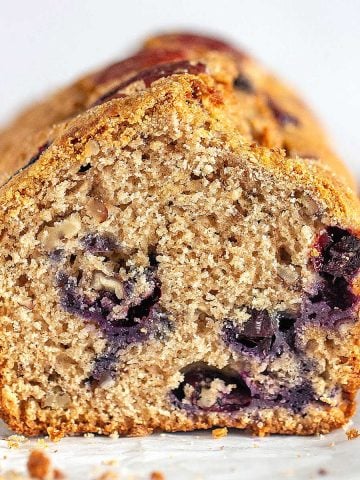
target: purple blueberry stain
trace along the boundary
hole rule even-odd
[[[58,263],[64,258],[65,254],[64,249],[54,249],[56,250],[52,250],[49,254],[49,257],[50,261],[54,263]]]
[[[89,233],[80,239],[80,243],[84,249],[86,251],[94,255],[98,254],[115,253],[121,251],[121,247],[116,239],[111,236],[112,235],[93,233]]]
[[[253,309],[248,309],[249,319],[241,326],[231,319],[225,319],[222,331],[222,337],[224,342],[232,351],[254,357],[259,360],[281,355],[286,351],[295,353],[299,363],[300,375],[303,380],[299,385],[292,388],[280,387],[275,397],[263,391],[253,391],[253,405],[265,406],[274,402],[291,409],[297,413],[302,411],[309,402],[319,402],[307,376],[316,368],[315,360],[307,357],[301,345],[297,340],[306,324],[314,324],[326,328],[336,328],[342,323],[356,320],[356,308],[359,303],[359,298],[352,290],[351,282],[358,275],[360,267],[360,239],[348,231],[337,227],[329,227],[320,234],[315,246],[317,253],[310,261],[317,276],[316,280],[305,293],[300,307],[297,313],[260,311]],[[271,370],[265,370],[264,375],[271,375]]]
[[[294,413],[300,413],[306,406],[312,402],[318,402],[318,400],[311,384],[309,381],[306,380],[301,383],[289,389],[285,388],[280,388],[279,392],[273,402],[281,406],[287,407],[294,411]]]
[[[231,319],[225,319],[222,333],[224,342],[231,347],[234,351],[254,356],[263,357],[270,355],[280,355],[285,351],[290,349],[296,351],[296,336],[302,325],[309,323],[316,324],[325,327],[334,327],[345,321],[355,319],[355,307],[359,302],[359,297],[352,292],[350,282],[358,273],[360,266],[360,239],[349,232],[338,227],[330,227],[321,234],[315,246],[319,254],[311,259],[312,265],[318,276],[317,280],[305,294],[300,308],[297,313],[283,312],[270,313],[265,310],[248,309],[249,318],[241,327]]]
[[[133,289],[130,281],[124,283],[124,298],[120,299],[113,293],[104,290],[96,292],[96,299],[91,299],[83,294],[76,278],[61,271],[57,276],[57,284],[61,292],[61,306],[65,311],[97,324],[107,340],[107,344],[104,353],[96,359],[91,377],[92,381],[99,380],[106,374],[112,375],[115,370],[119,352],[129,345],[136,343],[142,343],[151,338],[164,339],[171,326],[168,316],[158,304],[161,294],[161,288],[160,283],[155,273],[151,268],[146,273],[149,289],[142,297],[133,298],[131,294]]]
[[[354,316],[354,307],[358,300],[357,296],[350,291],[349,286],[344,278],[339,278],[335,279],[328,275],[323,275],[312,288],[312,291],[304,298],[301,311],[301,320],[305,323],[309,323],[318,324],[325,327],[337,326],[344,321],[351,320]]]
[[[117,366],[119,359],[119,355],[121,348],[116,343],[108,342],[103,352],[98,356],[97,356],[92,368],[90,376],[83,382],[91,388],[104,384],[108,380],[112,380],[116,378],[117,372]]]

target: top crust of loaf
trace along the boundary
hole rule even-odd
[[[312,112],[290,89],[265,70],[255,61],[243,52],[220,40],[187,33],[175,33],[150,38],[135,55],[86,76],[26,110],[5,129],[0,134],[0,185],[10,178],[16,171],[25,166],[38,150],[40,146],[56,138],[64,128],[61,124],[93,107],[97,100],[112,88],[147,68],[184,59],[195,62],[203,62],[207,67],[207,71],[216,83],[216,88],[220,90],[225,101],[223,107],[234,129],[248,142],[271,148],[278,147],[284,149],[286,158],[313,159],[330,167],[340,179],[355,189],[356,183],[352,175],[329,147],[327,139]]]
[[[115,99],[86,111],[68,122],[54,127],[52,144],[35,163],[17,174],[0,188],[0,217],[3,228],[28,202],[33,200],[40,191],[49,171],[56,171],[60,180],[68,167],[80,167],[83,162],[85,146],[89,140],[94,138],[105,129],[111,134],[111,128],[118,123],[126,122],[130,127],[139,128],[149,112],[157,109],[166,102],[184,121],[190,112],[198,115],[200,111],[207,116],[212,128],[222,133],[224,137],[224,146],[240,156],[247,156],[261,167],[271,172],[280,178],[288,178],[301,188],[310,192],[323,203],[330,224],[340,224],[345,228],[349,228],[355,233],[360,231],[359,201],[351,189],[343,184],[329,168],[311,159],[286,158],[283,151],[276,148],[268,149],[246,141],[233,127],[232,120],[227,114],[224,98],[228,93],[216,88],[213,78],[205,74],[198,76],[185,74],[174,76],[156,81],[150,88],[125,98]],[[119,146],[126,145],[127,138],[121,137]]]

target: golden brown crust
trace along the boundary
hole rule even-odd
[[[135,56],[87,76],[43,101],[28,109],[0,134],[0,182],[5,180],[28,161],[42,144],[52,138],[52,126],[82,112],[91,106],[97,98],[118,84],[142,70],[154,65],[183,58],[206,63],[211,74],[221,86],[224,93],[227,111],[241,134],[250,141],[268,147],[278,147],[284,149],[288,158],[297,157],[323,162],[331,167],[336,174],[353,188],[356,187],[355,179],[342,162],[332,151],[317,121],[307,106],[287,87],[244,53],[223,42],[204,37],[185,34],[172,34],[150,38]],[[242,85],[234,91],[233,83],[240,76],[241,83],[249,82],[249,87]]]
[[[165,98],[170,95],[174,101],[186,101],[186,96],[192,92],[200,90],[203,104],[206,108],[214,126],[221,122],[224,133],[233,146],[238,148],[240,154],[247,154],[255,157],[262,167],[280,175],[290,176],[300,185],[305,186],[324,200],[333,219],[334,224],[338,223],[352,229],[355,233],[360,231],[360,219],[358,214],[360,201],[351,188],[344,185],[331,170],[311,159],[287,158],[280,149],[273,148],[269,150],[254,143],[249,144],[244,137],[239,137],[233,128],[232,117],[228,118],[223,103],[218,104],[218,98],[219,92],[213,91],[214,83],[212,78],[202,74],[201,80],[196,77],[192,78],[187,75],[183,78],[179,77],[176,83],[171,80],[160,80],[157,87],[146,91],[146,95],[138,95],[124,99],[117,99],[94,108],[53,130],[57,135],[53,140],[51,145],[42,155],[35,165],[10,180],[0,191],[0,198],[6,201],[14,198],[14,192],[21,190],[21,196],[17,197],[17,202],[19,207],[26,201],[26,197],[30,198],[37,193],[33,188],[35,182],[41,188],[41,175],[46,176],[47,169],[56,167],[56,154],[60,149],[62,153],[70,152],[74,144],[79,148],[106,126],[109,118],[117,118],[124,117],[130,125],[139,123],[146,110],[152,108],[160,98]],[[81,164],[80,157],[76,163]]]
[[[232,59],[236,64],[238,73],[243,81],[249,80],[252,91],[260,105],[255,107],[254,121],[260,120],[270,112],[270,119],[266,116],[267,129],[262,132],[252,132],[253,140],[264,146],[274,146],[285,149],[287,156],[292,157],[296,156],[318,160],[327,164],[344,180],[348,182],[351,187],[356,187],[356,180],[332,150],[325,135],[316,118],[307,105],[297,96],[295,92],[276,77],[268,72],[257,62],[243,52],[233,48],[228,48],[220,44],[217,49]],[[202,41],[203,36],[198,37],[191,34],[175,33],[151,38],[144,44],[148,48],[184,48],[184,46],[200,55],[206,51],[207,42]],[[239,93],[241,104],[236,106],[237,110],[248,109],[252,107],[242,105],[247,96]],[[281,128],[277,125],[276,118],[277,113],[289,114],[289,118],[278,119]],[[209,45],[216,49],[209,38]],[[271,113],[275,113],[275,117]]]

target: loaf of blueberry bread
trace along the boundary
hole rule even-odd
[[[27,110],[0,134],[0,319],[0,414],[14,431],[30,435],[46,433],[55,438],[74,433],[143,435],[155,431],[182,431],[221,426],[252,430],[255,434],[278,433],[311,434],[329,431],[345,423],[354,412],[354,398],[360,382],[359,315],[360,277],[360,204],[353,190],[354,181],[327,143],[321,128],[301,100],[248,56],[220,40],[188,34],[172,34],[151,38],[136,55],[93,73]]]

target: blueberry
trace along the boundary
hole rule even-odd
[[[103,290],[96,293],[95,299],[91,300],[83,294],[80,288],[78,287],[76,278],[61,272],[57,277],[57,284],[61,290],[61,304],[64,309],[70,313],[77,315],[85,319],[96,322],[107,336],[116,337],[120,341],[126,344],[149,335],[151,329],[145,334],[145,323],[149,324],[149,326],[162,316],[157,304],[161,295],[160,281],[151,279],[149,283],[150,290],[145,297],[132,300],[128,298],[118,299],[114,293]],[[130,288],[124,288],[125,295],[133,289]]]
[[[273,99],[269,98],[268,99],[268,106],[270,109],[273,115],[279,124],[283,126],[290,124],[297,126],[301,123],[300,122],[298,118],[282,109]]]
[[[358,272],[360,267],[360,239],[345,230],[338,227],[329,227],[320,235],[316,244],[318,255],[312,258],[312,264],[319,277],[317,281],[313,286],[310,293],[305,297],[301,314],[303,321],[317,323],[323,326],[337,326],[343,321],[354,318],[354,309],[359,300],[358,296],[352,292],[350,282]]]
[[[290,348],[294,350],[295,344],[296,323],[298,316],[289,312],[277,312],[270,315],[266,310],[248,309],[248,313],[251,315],[243,327],[240,327],[231,320],[225,320],[223,330],[223,340],[235,351],[253,356],[264,357],[268,355],[280,356],[282,353]]]
[[[198,410],[210,412],[233,412],[250,405],[251,401],[251,392],[240,374],[227,372],[205,364],[201,364],[188,367],[185,369],[183,382],[172,393],[173,398],[176,406],[191,410]],[[204,401],[208,393],[211,397],[210,401]],[[189,387],[191,387],[191,395],[187,394]],[[217,380],[221,381],[220,385],[217,384]],[[211,393],[210,389],[215,389]]]
[[[239,74],[233,81],[233,85],[235,89],[240,90],[247,93],[254,93],[254,88],[250,80],[243,74]]]
[[[302,412],[305,406],[313,402],[319,403],[312,386],[310,382],[305,379],[299,384],[289,388],[280,385],[277,392],[271,393],[264,391],[253,385],[251,390],[242,375],[226,368],[221,370],[202,363],[189,366],[184,369],[184,379],[177,388],[171,392],[171,398],[175,406],[194,414],[200,411],[205,412],[231,413],[250,406],[257,409],[283,407],[291,410],[296,413]]]
[[[319,253],[319,257],[314,257],[313,262],[315,270],[321,273],[326,273],[336,278],[343,277],[347,280],[351,280],[355,274],[356,275],[360,268],[360,239],[349,232],[338,227],[330,227],[318,238],[317,246]]]
[[[275,325],[272,319],[266,310],[261,311],[254,309],[249,309],[250,318],[247,320],[242,328],[237,326],[235,322],[229,319],[225,320],[223,330],[224,339],[225,343],[229,345],[236,351],[245,352],[251,355],[265,355],[269,353],[275,340]]]

